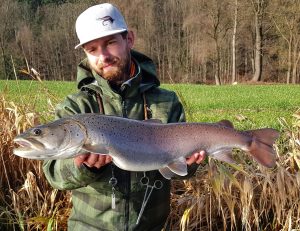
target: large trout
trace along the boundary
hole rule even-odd
[[[276,156],[273,147],[274,141],[279,137],[279,132],[273,129],[269,128],[245,131],[241,131],[235,130],[229,121],[222,121],[218,123],[177,123],[163,124],[153,120],[144,121],[140,121],[113,116],[102,115],[98,114],[77,114],[69,117],[60,119],[53,122],[32,128],[14,138],[15,143],[19,144],[19,147],[14,149],[14,154],[23,157],[33,159],[62,159],[71,158],[87,152],[112,155],[114,164],[125,170],[134,171],[148,171],[158,169],[164,177],[169,178],[175,174],[182,176],[187,175],[186,157],[199,150],[205,150],[208,156],[227,162],[233,162],[232,149],[237,148],[247,152],[257,161],[261,164],[267,167],[274,167]]]

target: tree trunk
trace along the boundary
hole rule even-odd
[[[232,41],[232,74],[231,83],[237,82],[236,81],[236,39],[237,23],[238,5],[238,0],[235,0],[235,5],[234,22],[233,32]]]
[[[292,70],[291,74],[292,72],[291,80],[292,84],[295,84],[297,81],[297,68],[300,56],[300,51],[299,53],[298,48],[300,40],[296,39],[294,39],[293,49],[292,56]]]
[[[216,52],[217,57],[216,58],[216,64],[215,77],[214,75],[215,79],[215,84],[217,85],[221,85],[220,70],[220,51],[219,42],[217,36],[215,36],[215,40]]]
[[[296,84],[297,82],[298,67],[297,69],[300,58],[300,53],[299,51],[298,54],[296,50],[295,54],[296,52],[297,54],[294,55],[296,56],[295,58],[292,74],[292,84]]]
[[[257,82],[257,81],[261,81],[262,75],[262,17],[260,12],[258,11],[259,12],[255,12],[255,49],[254,68],[255,68],[253,78],[252,76],[252,81]]]
[[[288,59],[287,68],[286,83],[289,84],[290,82],[291,77],[292,61],[292,37],[291,37],[288,43]]]
[[[1,52],[3,63],[4,77],[4,79],[7,79],[8,74],[7,71],[6,62],[4,45],[2,42],[2,39],[0,43],[1,45]]]
[[[215,77],[215,84],[217,85],[221,85],[220,76],[220,58],[219,49],[217,46],[217,60],[216,64]]]

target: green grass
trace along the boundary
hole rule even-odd
[[[284,117],[288,120],[292,119],[292,115],[300,106],[300,85],[256,85],[214,86],[181,84],[173,85],[165,84],[161,87],[177,91],[185,107],[188,121],[209,122],[214,122],[223,119],[230,119],[238,128],[256,128],[269,126],[279,128],[278,118]],[[0,92],[4,91],[8,99],[17,102],[31,102],[32,107],[41,112],[49,109],[49,102],[54,106],[67,95],[77,91],[75,82],[62,82],[46,81],[42,83],[35,81],[0,81]]]
[[[289,120],[292,118],[292,114],[300,107],[300,85],[252,85],[220,86],[188,85],[181,85],[169,85],[164,87],[177,91],[182,97],[186,108],[187,116],[189,121],[217,121],[221,119],[228,119],[234,122],[239,127],[245,128],[253,127],[261,127],[270,126],[278,128],[279,126],[278,118],[283,117]]]
[[[76,84],[75,82],[48,81],[41,82],[35,81],[31,81],[27,80],[19,81],[12,80],[8,81],[0,80],[0,92],[2,91],[7,99],[8,100],[17,103],[17,104],[22,103],[26,105],[30,102],[31,110],[39,112],[43,112],[48,111],[46,116],[44,112],[40,115],[47,120],[53,118],[53,111],[56,104],[63,100],[66,95],[73,93],[77,91]]]
[[[20,96],[30,96],[38,94],[46,95],[45,88],[49,90],[49,92],[56,96],[57,98],[62,99],[68,94],[72,93],[77,91],[76,84],[75,82],[50,81],[46,81],[42,82],[34,81],[22,80],[24,81],[7,80],[9,81],[0,80],[0,91],[5,91],[8,93],[8,97],[13,100],[20,101]]]

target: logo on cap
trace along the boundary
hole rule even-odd
[[[101,19],[102,21],[103,26],[107,26],[108,24],[112,24],[114,20],[113,18],[109,16],[105,16],[105,17],[95,19],[100,21]]]

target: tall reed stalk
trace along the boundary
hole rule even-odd
[[[0,171],[1,188],[0,191],[0,230],[62,230],[66,229],[66,223],[70,210],[70,197],[68,193],[63,193],[51,188],[48,184],[42,171],[42,162],[20,158],[12,154],[13,144],[13,139],[16,135],[37,123],[39,115],[29,110],[31,105],[17,105],[12,102],[7,101],[4,94],[0,94],[0,164],[2,171]]]

